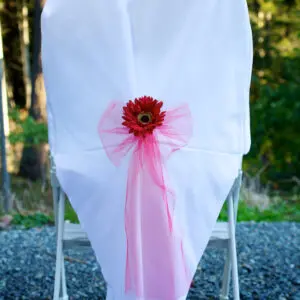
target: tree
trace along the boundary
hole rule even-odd
[[[251,151],[245,160],[245,169],[254,175],[264,166],[264,172],[261,177],[263,183],[272,183],[274,187],[289,190],[296,183],[293,178],[297,178],[300,171],[300,154],[299,150],[300,144],[299,134],[300,122],[299,118],[300,112],[300,103],[299,99],[300,93],[300,21],[299,17],[300,11],[300,0],[275,0],[271,1],[265,0],[248,0],[250,11],[254,41],[254,64],[251,93],[251,119],[252,143]]]
[[[0,24],[0,130],[1,140],[0,139],[1,146],[1,157],[2,183],[2,187],[4,202],[4,210],[7,214],[12,208],[12,199],[10,193],[10,180],[7,168],[7,150],[8,146],[7,139],[9,133],[8,114],[7,104],[6,89],[6,82],[4,70],[3,48],[2,45],[2,32],[1,21]]]
[[[20,37],[20,46],[22,66],[24,86],[25,90],[25,107],[29,110],[31,103],[31,98],[32,88],[31,84],[30,57],[30,51],[29,46],[30,48],[29,28],[28,9],[28,5],[27,0],[18,0],[18,12],[19,18],[18,18]]]
[[[31,104],[29,114],[37,123],[46,123],[46,97],[43,77],[41,59],[41,14],[45,1],[43,0],[35,0],[34,28],[33,51],[32,80],[32,91]],[[45,180],[45,168],[47,161],[47,144],[38,145],[34,145],[34,137],[31,137],[26,141],[21,161],[19,175],[34,180],[40,179]]]
[[[18,22],[18,8],[17,3],[21,0],[10,0],[2,1],[0,0],[1,8],[2,35],[3,41],[3,49],[6,65],[6,74],[9,96],[14,103],[19,107],[25,107],[24,90],[24,83],[22,75],[22,65],[20,49],[20,44]]]

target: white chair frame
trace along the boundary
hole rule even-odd
[[[69,248],[79,246],[90,246],[88,238],[81,228],[79,224],[74,224],[64,221],[65,205],[66,196],[60,185],[56,175],[56,168],[51,158],[51,183],[53,191],[56,233],[56,261],[55,276],[54,293],[53,300],[69,300],[67,292],[63,250]],[[228,300],[230,283],[232,273],[233,291],[233,300],[240,300],[237,256],[235,232],[237,217],[238,205],[242,176],[242,171],[240,171],[228,195],[226,200],[228,207],[228,222],[217,222],[207,247],[227,248],[227,256],[224,267],[222,284],[219,299],[222,300]]]

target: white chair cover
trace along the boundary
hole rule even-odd
[[[252,47],[251,32],[246,0],[225,1],[173,0],[47,0],[42,16],[42,56],[47,96],[50,148],[56,164],[58,178],[78,215],[82,226],[88,235],[108,285],[107,299],[172,300],[186,298],[190,282],[200,260],[225,199],[238,173],[243,155],[250,149],[249,103],[249,90],[252,62]],[[163,124],[155,128],[145,146],[137,145],[138,137],[134,136],[122,122],[122,107],[130,101],[146,95],[164,102],[161,110],[166,111]]]

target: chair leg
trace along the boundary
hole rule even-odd
[[[229,250],[232,266],[233,291],[233,295],[235,300],[239,300],[240,299],[239,288],[238,271],[237,254],[236,248],[235,227],[235,218],[234,213],[233,196],[231,195],[228,202],[228,211],[229,223],[228,221],[229,229]]]
[[[62,255],[62,259],[61,276],[61,291],[60,300],[66,300],[70,299],[68,297],[66,283],[65,266],[64,262],[64,258]]]
[[[60,191],[60,185],[56,175],[56,170],[54,162],[52,156],[50,156],[51,169],[50,173],[51,181],[52,192],[53,198],[53,207],[54,211],[55,223],[56,230],[57,230],[57,226],[58,220],[57,222],[58,212],[58,207]]]
[[[227,256],[224,268],[223,275],[222,285],[221,289],[220,296],[219,295],[220,300],[227,300],[230,298],[228,297],[229,291],[230,283],[232,267],[231,259],[232,255],[230,249],[233,246],[228,244],[228,247]],[[240,171],[235,183],[234,182],[234,187],[227,199],[227,203],[233,201],[233,209],[234,221],[234,225],[236,225],[237,219],[238,204],[240,195],[240,189],[242,181],[242,171]],[[233,247],[236,249],[235,241]],[[232,239],[227,242],[232,243]]]
[[[56,260],[55,279],[54,290],[54,294],[53,299],[56,300],[67,300],[68,298],[66,291],[65,276],[64,264],[63,249],[63,240],[64,218],[64,212],[65,196],[64,192],[60,189],[59,197],[57,221],[57,239]]]
[[[233,191],[233,199],[234,211],[235,223],[237,223],[238,207],[239,200],[240,196],[240,192],[242,183],[242,176],[243,174],[241,170],[240,170],[238,175],[237,180],[235,184],[235,187]]]
[[[231,276],[231,256],[228,248],[226,261],[224,267],[222,285],[221,290],[219,298],[221,300],[228,300],[229,289]]]

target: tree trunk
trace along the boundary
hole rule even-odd
[[[25,105],[28,110],[31,105],[31,99],[32,89],[31,82],[30,59],[30,51],[29,47],[30,43],[29,36],[29,30],[28,9],[28,5],[27,0],[18,0],[19,5],[18,9],[19,13],[19,18],[18,22],[19,24],[20,38],[20,42],[21,58],[22,64],[23,78],[25,90]]]
[[[8,0],[3,2],[3,9],[1,12],[1,18],[3,30],[3,48],[6,65],[7,77],[8,83],[11,87],[11,95],[16,105],[20,107],[25,107],[24,88],[24,83],[22,79],[22,65],[20,57],[19,31],[17,19],[18,12],[17,7],[17,1],[13,0]]]
[[[0,135],[1,137],[0,142],[1,162],[2,192],[4,200],[4,209],[5,213],[9,213],[12,208],[12,200],[10,192],[10,180],[7,165],[7,152],[9,146],[8,141],[9,128],[8,113],[7,99],[6,86],[6,82],[4,70],[3,48],[2,45],[2,34],[1,21],[0,23]]]
[[[41,61],[41,27],[40,25],[42,8],[44,4],[44,0],[35,0],[34,30],[33,62],[32,71],[32,91],[31,104],[29,114],[32,117],[38,122],[46,122],[46,98],[44,84]],[[47,145],[31,145],[29,146],[25,146],[23,152],[21,162],[19,175],[34,180],[41,180],[45,181],[45,168],[47,161]],[[33,141],[27,141],[28,145]]]

